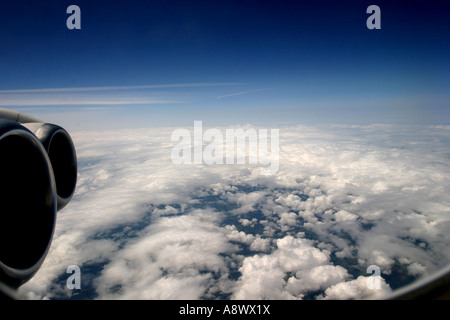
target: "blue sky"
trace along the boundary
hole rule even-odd
[[[0,105],[21,110],[43,117],[59,116],[75,129],[97,123],[107,127],[174,125],[192,124],[193,120],[204,120],[211,124],[256,123],[280,124],[329,122],[348,123],[450,123],[450,42],[449,5],[444,1],[334,1],[97,1],[1,1],[0,6]],[[66,8],[73,3],[81,8],[81,30],[68,30]],[[377,4],[381,10],[381,30],[367,30],[367,6]]]

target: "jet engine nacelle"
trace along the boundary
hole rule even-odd
[[[16,111],[0,108],[0,247],[0,282],[15,289],[33,277],[42,264],[49,250],[53,235],[56,219],[56,213],[64,207],[71,199],[75,190],[77,175],[77,164],[75,148],[69,134],[61,127],[53,124],[45,123],[35,118]]]

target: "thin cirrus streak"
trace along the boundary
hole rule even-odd
[[[229,94],[222,95],[217,97],[218,100],[225,98],[236,96],[248,94],[255,92],[257,92],[262,91],[267,89],[254,89],[256,90],[242,91],[238,92]]]
[[[0,106],[39,106],[62,105],[123,105],[130,104],[134,105],[145,104],[157,104],[180,103],[184,102],[184,98],[176,99],[172,97],[168,98],[159,96],[157,97],[147,92],[141,92],[138,94],[132,90],[155,89],[200,88],[230,86],[236,86],[243,85],[243,83],[183,83],[179,84],[162,84],[146,85],[124,86],[103,86],[83,87],[61,88],[24,89],[4,90],[0,90]],[[129,92],[126,94],[120,93],[120,91]],[[105,92],[113,91],[109,93]]]

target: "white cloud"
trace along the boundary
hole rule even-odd
[[[324,289],[334,284],[344,280],[348,277],[347,271],[343,267],[330,265],[329,257],[329,253],[312,246],[312,242],[304,239],[294,238],[290,236],[277,240],[277,249],[272,253],[268,255],[258,255],[244,259],[243,265],[240,269],[242,276],[238,283],[237,288],[233,297],[236,299],[301,299],[306,292],[317,290],[321,288]],[[286,281],[285,279],[288,273],[296,275],[291,277]]]
[[[258,204],[265,194],[265,192],[253,192],[249,193],[243,193],[229,194],[228,196],[228,200],[231,201],[238,203],[240,205],[238,209],[233,210],[233,213],[238,214],[246,213],[247,212],[252,211],[255,209],[255,205]]]
[[[256,237],[250,234],[247,234],[242,231],[238,231],[234,225],[228,225],[224,228],[228,231],[227,238],[231,241],[235,241],[243,243],[248,245],[252,244]]]
[[[330,265],[319,265],[298,274],[297,277],[290,277],[287,282],[286,289],[291,293],[296,296],[302,293],[309,291],[316,291],[320,289],[323,290],[328,288],[349,278],[347,271],[343,267]]]
[[[313,298],[336,299],[362,298],[374,293],[367,288],[366,277],[360,276],[370,264],[378,264],[383,275],[394,277],[398,268],[410,276],[427,275],[449,260],[450,197],[448,193],[450,182],[448,147],[450,133],[446,127],[343,126],[321,127],[298,126],[280,129],[280,171],[274,176],[261,176],[258,169],[245,165],[174,165],[170,158],[172,128],[121,130],[71,133],[77,148],[80,170],[76,193],[70,204],[59,213],[54,239],[49,255],[37,275],[19,290],[32,298],[58,298],[71,295],[61,282],[69,265],[79,265],[83,274],[84,266],[100,265],[95,272],[84,277],[90,279],[92,294],[98,298],[137,299],[191,299],[222,297],[249,299],[296,299]],[[388,293],[390,284],[387,277],[382,282],[381,292]]]
[[[326,300],[344,300],[353,299],[368,298],[383,297],[388,295],[392,291],[386,283],[384,278],[380,277],[379,288],[370,289],[367,283],[369,277],[359,276],[357,279],[345,282],[341,282],[325,290],[325,296],[319,297]]]
[[[238,288],[234,294],[233,299],[293,299],[294,297],[286,291],[284,290],[285,282],[283,278],[285,274],[280,267],[278,259],[271,255],[265,255],[261,256],[257,255],[256,256],[245,258],[243,265],[240,269],[242,276]]]
[[[133,241],[122,249],[102,272],[101,276],[98,280],[98,290],[102,298],[147,299],[197,299],[202,296],[212,280],[210,274],[203,274],[199,271],[208,271],[214,273],[218,273],[225,270],[226,264],[220,253],[233,251],[233,246],[227,242],[225,236],[214,223],[218,218],[216,213],[209,211],[197,211],[184,215],[170,218],[164,217],[160,218],[141,232],[137,240]],[[119,292],[114,294],[114,288],[120,288]]]
[[[265,252],[269,250],[270,249],[271,241],[270,239],[264,238],[257,236],[253,241],[250,246],[250,250],[254,251],[258,251]]]
[[[357,221],[358,216],[349,212],[345,210],[339,210],[335,215],[335,220],[338,222],[354,222],[356,219]]]

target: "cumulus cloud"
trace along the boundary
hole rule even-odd
[[[342,300],[353,299],[363,297],[382,297],[386,295],[392,291],[385,281],[384,278],[380,278],[379,287],[380,288],[372,289],[367,285],[368,277],[360,276],[358,278],[350,281],[344,282],[340,282],[332,286],[325,290],[325,296],[318,297],[325,300]]]
[[[174,165],[170,158],[173,143],[170,138],[174,128],[143,129],[72,133],[79,161],[79,177],[76,193],[70,204],[59,213],[52,247],[42,267],[35,277],[21,288],[21,292],[31,298],[66,299],[76,294],[80,297],[122,299],[357,299],[388,292],[435,271],[449,262],[450,188],[448,147],[450,139],[449,127],[406,127],[373,125],[316,127],[304,126],[280,128],[280,169],[275,176],[262,176],[258,167],[251,165]],[[65,288],[66,268],[74,264],[80,266],[83,285],[81,291],[76,293]],[[375,292],[368,287],[366,270],[369,265],[377,265],[381,271],[381,289]]]
[[[334,266],[329,264],[329,252],[313,247],[311,241],[303,239],[297,239],[289,236],[277,240],[277,249],[272,253],[268,255],[257,255],[250,257],[244,259],[243,264],[240,270],[242,274],[233,297],[237,299],[297,299],[303,297],[302,293],[318,290],[322,287],[326,287],[344,280],[348,275],[346,270],[339,266]],[[294,274],[285,281],[286,274]]]
[[[97,290],[103,298],[142,299],[200,299],[213,280],[213,274],[219,274],[226,271],[226,262],[219,254],[233,251],[233,246],[227,242],[225,237],[214,222],[218,221],[216,213],[208,211],[198,210],[185,215],[169,218],[161,218],[153,224],[144,229],[136,240],[118,253],[103,270],[101,276],[98,280],[99,285]]]

